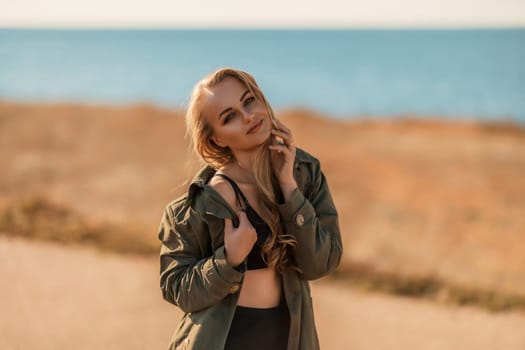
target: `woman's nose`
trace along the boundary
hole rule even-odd
[[[253,120],[254,116],[254,115],[251,111],[245,110],[243,110],[243,118],[245,122],[249,123]]]

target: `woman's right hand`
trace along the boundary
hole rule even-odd
[[[242,263],[251,250],[257,239],[257,233],[255,229],[249,221],[245,212],[242,209],[239,214],[239,226],[234,229],[231,219],[225,217],[224,243],[226,254],[226,259],[229,264],[235,267]]]

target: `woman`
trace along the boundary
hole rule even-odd
[[[276,118],[269,104],[251,75],[241,70],[222,68],[204,78],[194,87],[186,117],[187,129],[195,150],[206,164],[193,179],[186,194],[166,205],[159,229],[159,238],[162,243],[160,255],[160,284],[164,299],[180,308],[184,313],[170,343],[170,349],[252,349],[309,349],[319,349],[308,280],[320,278],[337,268],[342,254],[342,246],[338,223],[338,216],[318,160],[295,146],[291,131]]]

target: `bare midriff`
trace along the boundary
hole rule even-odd
[[[263,269],[247,270],[245,273],[244,279],[238,301],[238,305],[241,306],[257,308],[270,308],[279,305],[281,294],[281,287],[282,281],[279,273],[273,268],[261,268]]]

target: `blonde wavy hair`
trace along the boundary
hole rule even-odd
[[[256,151],[253,164],[253,172],[259,203],[261,203],[261,211],[260,215],[269,226],[272,232],[262,248],[263,258],[269,267],[275,267],[280,273],[289,268],[300,272],[292,257],[292,252],[296,244],[296,239],[292,236],[285,233],[280,224],[280,217],[276,193],[280,193],[280,188],[275,173],[273,172],[274,166],[280,166],[278,158],[269,150],[268,145],[277,143],[273,137],[269,137]],[[250,74],[244,71],[232,68],[220,68],[205,77],[195,85],[189,101],[186,116],[186,132],[194,150],[204,161],[214,168],[218,169],[230,162],[235,161],[235,157],[229,147],[221,147],[212,140],[213,130],[201,112],[202,99],[208,89],[223,81],[227,77],[233,77],[245,86],[257,100],[263,103],[273,125],[277,128],[274,112],[255,80]]]

